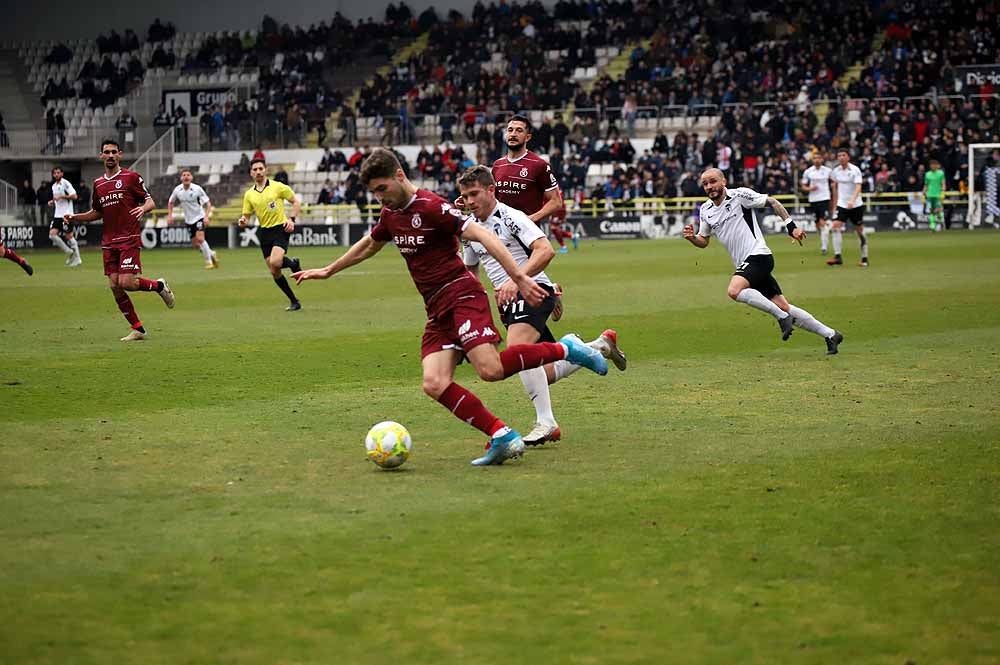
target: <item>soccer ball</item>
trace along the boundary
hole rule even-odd
[[[369,431],[366,437],[365,444],[367,457],[378,466],[384,469],[391,469],[401,466],[409,457],[412,446],[412,442],[409,432],[401,424],[391,421],[384,421],[373,426]]]

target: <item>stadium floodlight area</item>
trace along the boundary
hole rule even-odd
[[[990,152],[1000,149],[1000,143],[980,143],[970,145],[968,156],[968,209],[967,216],[968,228],[972,229],[982,224],[984,220],[996,227],[1000,227],[1000,198],[998,198],[998,185],[1000,185],[1000,163],[987,166]],[[977,191],[977,177],[981,173],[983,186],[981,191]]]

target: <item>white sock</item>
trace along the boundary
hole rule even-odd
[[[206,241],[201,244],[199,248],[205,259],[206,263],[211,263],[211,250],[209,245]]]
[[[783,319],[788,315],[771,301],[766,298],[757,289],[747,288],[738,293],[736,300],[770,314],[777,319]]]
[[[832,337],[836,331],[819,321],[808,312],[796,306],[790,304],[789,309],[789,313],[793,318],[793,324],[798,327],[818,335],[824,338]]]
[[[843,233],[841,229],[833,229],[832,233],[833,237],[833,248],[835,256],[840,256],[842,253],[843,237]]]
[[[830,231],[829,226],[824,226],[820,231],[821,250],[825,253],[828,249],[829,239],[830,235]]]
[[[859,237],[861,256],[863,260],[868,260],[868,242],[866,237],[862,232]]]
[[[71,254],[72,250],[67,246],[62,237],[58,235],[53,235],[55,236],[50,236],[50,239],[54,245],[60,249],[67,254]]]
[[[80,258],[79,249],[78,243],[75,236],[68,241],[68,246],[73,254],[74,258],[76,259]]]
[[[533,403],[536,413],[536,422],[546,425],[553,426],[557,424],[552,411],[551,401],[546,373],[543,367],[539,367],[520,372],[519,376],[529,397]]]
[[[572,364],[565,360],[560,360],[553,363],[554,383],[566,378],[582,368],[581,366]]]

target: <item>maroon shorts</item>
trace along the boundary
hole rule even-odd
[[[141,247],[132,247],[130,248],[103,248],[104,275],[110,275],[115,273],[124,274],[142,274],[140,255]]]
[[[421,359],[434,352],[450,349],[454,349],[466,352],[482,344],[490,343],[497,344],[501,342],[497,327],[493,320],[488,297],[482,290],[458,294],[448,307],[439,311],[427,321],[421,345]]]

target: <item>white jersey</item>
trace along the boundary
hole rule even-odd
[[[53,182],[51,187],[54,201],[54,207],[53,218],[61,220],[65,214],[72,214],[74,211],[74,204],[73,200],[67,199],[56,199],[55,196],[69,196],[76,195],[76,191],[71,184],[66,178],[62,178],[57,182]]]
[[[476,220],[482,227],[492,231],[501,241],[511,254],[518,266],[522,266],[527,262],[531,252],[530,246],[535,241],[545,236],[536,224],[530,220],[526,214],[512,207],[498,201],[495,209],[485,221]],[[498,287],[510,280],[501,264],[487,252],[486,248],[480,243],[472,241],[463,241],[463,260],[466,265],[471,267],[482,263],[492,284]],[[551,281],[543,271],[533,276],[534,281],[540,284],[552,285]]]
[[[849,163],[846,169],[838,165],[832,169],[831,177],[835,182],[837,186],[837,207],[848,209],[848,204],[855,190],[856,186],[862,183],[863,178],[861,170],[854,163]],[[859,193],[854,205],[849,208],[856,208],[863,206],[862,197]]]
[[[205,217],[204,205],[209,202],[209,197],[202,187],[192,182],[190,187],[186,189],[183,184],[177,185],[169,197],[169,201],[175,204],[180,203],[186,223],[193,224]]]
[[[824,164],[819,167],[811,166],[805,170],[801,181],[803,185],[813,185],[816,189],[810,190],[808,194],[809,203],[829,201],[831,197],[830,185],[830,181],[832,170]]]
[[[700,212],[700,223],[698,235],[708,238],[714,233],[729,252],[735,266],[740,266],[750,255],[768,255],[772,253],[767,245],[753,209],[765,207],[768,196],[747,188],[742,187],[731,190],[727,188],[721,205],[717,206],[710,200],[702,204]]]

